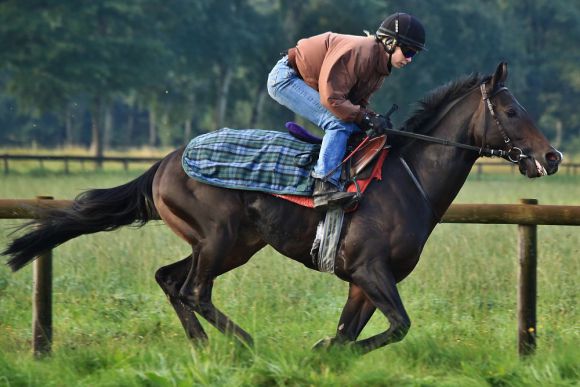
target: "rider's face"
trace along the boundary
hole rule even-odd
[[[401,49],[399,46],[397,46],[394,53],[392,54],[391,59],[391,63],[393,67],[398,68],[402,68],[412,62],[412,57],[410,57],[406,58]]]

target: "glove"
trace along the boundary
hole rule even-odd
[[[386,129],[392,129],[392,124],[389,118],[373,112],[365,112],[361,121],[360,127],[370,136],[376,136],[384,134]]]

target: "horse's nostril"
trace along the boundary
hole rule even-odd
[[[548,152],[545,156],[546,160],[551,163],[559,163],[562,159],[562,157],[560,152]]]

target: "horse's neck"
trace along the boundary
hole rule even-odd
[[[432,207],[437,214],[442,215],[447,209],[458,194],[478,156],[476,152],[461,149],[456,147],[418,141],[413,142],[402,152],[402,156],[411,167],[416,177],[429,199]],[[461,143],[473,145],[473,123],[478,121],[473,99],[470,99],[452,109],[432,130],[429,135]]]

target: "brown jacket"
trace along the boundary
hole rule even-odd
[[[362,111],[368,103],[371,95],[380,88],[385,77],[389,75],[388,62],[388,55],[381,44],[371,37],[346,35],[327,32],[308,38],[299,40],[296,47],[289,50],[289,61],[308,85],[317,90],[320,94],[321,103],[341,120],[359,123],[362,117]]]

